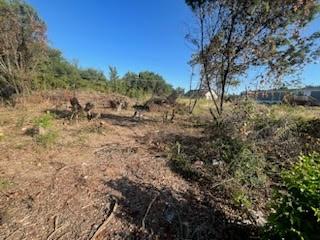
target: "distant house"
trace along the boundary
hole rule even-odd
[[[308,96],[315,99],[320,102],[320,86],[318,87],[307,87],[303,89],[300,92],[298,89],[298,94],[295,95],[300,95],[302,94],[304,96]]]
[[[185,95],[186,97],[193,98],[203,98],[208,100],[212,100],[212,96],[215,99],[219,98],[218,97],[216,93],[212,91],[211,92],[207,90],[192,90],[188,91]]]
[[[304,104],[311,103],[315,105],[319,105],[320,103],[320,87],[304,87],[306,88],[296,89],[277,90],[271,89],[273,90],[263,90],[251,91],[244,93],[248,96],[253,98],[259,103],[273,104],[282,103],[283,101],[285,96],[289,94],[293,96],[293,100],[302,103],[300,104],[306,103]]]

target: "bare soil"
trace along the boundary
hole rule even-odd
[[[175,123],[162,123],[161,114],[149,113],[139,121],[131,119],[133,111],[116,112],[103,108],[104,98],[100,96],[93,99],[97,106],[96,111],[101,113],[101,118],[89,122],[84,119],[76,123],[65,119],[69,111],[66,98],[45,98],[41,97],[19,104],[14,108],[0,107],[0,131],[4,135],[0,142],[0,215],[0,239],[209,239],[247,239],[254,236],[253,226],[238,224],[231,220],[213,199],[220,199],[210,197],[194,183],[188,182],[172,171],[168,163],[169,157],[165,150],[167,146],[158,146],[157,137],[173,134],[200,137],[202,128],[195,128],[187,116],[178,116]],[[42,114],[48,110],[56,113],[57,118],[54,122],[54,128],[58,133],[58,138],[56,143],[48,147],[39,146],[32,137],[25,134],[25,129],[31,126],[33,118]],[[87,95],[80,99],[88,99]]]

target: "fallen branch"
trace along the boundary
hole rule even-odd
[[[231,179],[228,179],[224,181],[222,181],[212,186],[211,185],[211,189],[212,189],[224,184],[235,180],[234,178],[229,178]]]
[[[153,198],[149,204],[145,214],[142,220],[142,228],[145,229],[145,221],[153,204],[157,198],[160,194],[159,191],[154,198]]]
[[[117,202],[117,201],[114,197],[113,202],[111,208],[109,211],[107,218],[104,221],[97,229],[96,231],[91,238],[88,239],[90,240],[94,240],[98,239],[98,237],[102,232],[106,230],[108,224],[113,217],[118,205]]]
[[[47,236],[47,240],[53,239],[52,238],[52,237],[56,231],[57,221],[58,223],[58,217],[56,216],[54,216],[53,221],[53,231]]]

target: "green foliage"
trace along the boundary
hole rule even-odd
[[[60,51],[55,49],[47,49],[47,60],[41,63],[37,69],[38,75],[33,81],[32,89],[36,90],[41,89],[58,89],[56,88],[73,89],[77,88],[80,89],[92,89],[102,91],[106,91],[107,87],[107,83],[104,74],[100,71],[91,68],[85,69],[79,68],[76,64],[72,64],[67,61],[62,55]]]
[[[244,207],[248,209],[251,208],[252,204],[252,203],[247,194],[247,193],[240,189],[241,190],[237,190],[232,193],[232,197],[235,204],[240,207]]]
[[[137,74],[132,72],[127,72],[121,79],[118,75],[115,67],[109,67],[109,79],[108,84],[109,88],[118,93],[131,97],[140,98],[150,94],[157,95],[169,94],[173,89],[171,85],[167,84],[163,77],[158,74],[148,71],[144,71]]]
[[[37,132],[32,133],[36,142],[36,143],[42,146],[47,147],[55,143],[58,137],[57,131],[53,130],[53,123],[54,117],[51,113],[47,113],[34,119],[34,126],[33,130]]]
[[[285,188],[284,190],[278,190],[274,197],[272,206],[276,211],[269,216],[268,232],[270,236],[274,239],[316,239],[319,237],[320,227],[319,221],[320,221],[319,213],[320,205],[320,156],[317,152],[306,156],[301,156],[298,162],[294,165],[292,169],[283,173],[282,178]]]
[[[45,114],[39,117],[35,118],[34,123],[36,127],[41,127],[45,129],[51,128],[52,127],[54,118],[52,114],[48,113]]]
[[[43,134],[36,135],[35,138],[36,143],[44,147],[48,147],[54,144],[56,141],[58,137],[58,136],[57,132],[54,131],[50,129],[51,130],[49,130]]]
[[[221,160],[227,163],[230,163],[237,159],[237,155],[241,152],[244,147],[244,143],[239,140],[240,139],[235,139],[225,136],[221,136],[221,138],[217,139],[213,144],[213,148],[216,149],[217,157]]]
[[[172,146],[171,151],[171,155],[170,160],[171,158],[171,166],[175,171],[179,173],[185,178],[190,180],[194,180],[199,179],[200,176],[198,172],[193,169],[192,168],[190,160],[187,155],[183,151],[181,144],[177,142]]]
[[[243,187],[247,187],[248,189],[261,187],[265,184],[267,177],[265,173],[265,160],[262,154],[259,154],[258,151],[253,151],[248,148],[244,148],[235,156],[229,167],[232,172],[234,177],[239,184]]]
[[[166,83],[162,76],[152,72],[141,72],[138,74],[128,72],[121,78],[118,74],[117,68],[113,66],[109,66],[108,80],[102,72],[91,68],[85,69],[79,68],[76,64],[72,64],[63,58],[61,52],[55,49],[48,49],[48,60],[39,65],[37,78],[34,79],[32,83],[32,89],[36,90],[39,89],[54,89],[58,88],[77,89],[91,89],[104,92],[108,91],[114,92],[131,97],[140,98],[152,94],[169,94],[172,90],[172,86]]]
[[[45,57],[44,53],[47,46],[46,41],[46,28],[45,24],[34,9],[24,1],[20,0],[2,0],[0,3],[0,59],[0,95],[5,98],[10,98],[12,94],[25,92],[29,90],[32,80],[35,75],[34,69]],[[2,93],[3,89],[8,89]]]
[[[0,178],[0,191],[3,190],[7,189],[7,188],[11,186],[9,185],[13,185],[12,184],[9,180]]]

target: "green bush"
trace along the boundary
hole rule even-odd
[[[38,117],[34,120],[34,129],[38,129],[39,132],[37,132],[34,135],[36,143],[45,147],[47,147],[55,143],[58,136],[57,132],[52,129],[53,127],[53,123],[54,117],[52,114],[48,113]],[[37,128],[42,128],[44,129],[43,132],[40,132],[40,129]]]
[[[190,160],[187,155],[183,152],[183,146],[178,142],[177,142],[172,146],[171,151],[171,165],[172,169],[182,175],[185,178],[190,180],[194,180],[199,179],[200,176],[198,172],[191,168],[192,165]]]
[[[47,113],[39,117],[37,117],[34,121],[34,125],[37,127],[41,127],[45,129],[51,128],[53,124],[54,117],[49,113]]]
[[[272,206],[276,211],[270,215],[267,227],[268,238],[277,239],[319,239],[320,227],[320,158],[320,154],[314,153],[307,156],[301,156],[299,160],[290,171],[285,171],[282,175],[282,179],[284,183],[285,189],[277,191],[274,197]]]
[[[258,153],[257,151],[253,151],[248,148],[244,148],[241,152],[239,152],[235,159],[231,163],[229,166],[233,176],[242,187],[247,187],[250,189],[254,188],[258,188],[264,186],[267,179],[265,172],[265,160],[263,155]]]

